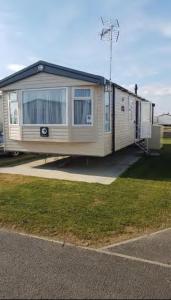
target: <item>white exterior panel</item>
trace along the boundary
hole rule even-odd
[[[134,143],[135,139],[135,117],[136,113],[135,102],[136,98],[132,95],[128,94],[128,93],[116,88],[115,91],[115,151],[119,150],[130,145]]]
[[[151,138],[152,122],[152,106],[150,102],[147,102],[141,101],[141,106],[140,129],[140,138],[142,139]]]

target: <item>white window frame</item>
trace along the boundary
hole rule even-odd
[[[107,134],[111,134],[112,132],[112,106],[113,92],[109,91],[110,92],[106,91],[104,93],[104,133]],[[109,93],[110,95],[109,94],[109,98],[110,104],[109,102],[110,113],[109,111],[110,115],[110,129],[109,131],[105,131],[105,93]]]
[[[94,123],[94,97],[93,92],[94,92],[92,87],[82,86],[83,87],[78,86],[80,87],[73,87],[72,90],[72,126],[75,127],[92,127]],[[92,120],[91,124],[75,124],[74,121],[74,101],[76,100],[91,100],[91,122]],[[85,89],[89,89],[90,91],[90,97],[75,97],[75,90],[77,89],[81,89],[79,90]]]
[[[64,127],[68,126],[68,87],[56,87],[52,88],[46,87],[48,88],[43,88],[27,89],[21,90],[21,122],[22,126],[37,127],[43,126],[50,127]],[[53,90],[51,89],[55,90],[60,89],[65,89],[66,91],[66,123],[64,124],[27,124],[23,122],[23,93],[27,91],[38,91],[49,90]]]
[[[15,89],[14,91],[9,91],[8,94],[8,121],[10,126],[19,126],[20,122],[20,118],[19,105],[19,100],[18,93]],[[17,104],[18,116],[18,122],[14,124],[12,123],[11,122],[10,113],[11,111],[10,106],[10,102],[12,102],[10,99],[10,95],[11,93],[15,93],[17,98],[17,99],[18,100],[13,102],[17,102],[18,106]]]

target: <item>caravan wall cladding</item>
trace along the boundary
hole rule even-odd
[[[44,73],[40,73],[35,75],[11,84],[3,88],[4,134],[5,132],[5,149],[8,151],[33,152],[54,154],[75,155],[104,156],[134,143],[135,139],[135,104],[137,97],[115,87],[115,93],[114,110],[113,107],[113,96],[110,105],[110,117],[108,121],[110,122],[109,130],[105,131],[105,122],[106,114],[104,86],[95,84],[80,80]],[[24,124],[23,119],[23,92],[31,90],[55,89],[56,88],[66,88],[67,100],[67,113],[66,124],[62,125]],[[74,100],[73,92],[75,88],[91,89],[91,104],[92,108],[91,125],[87,126],[82,125],[76,126],[73,122],[74,115],[73,106]],[[18,105],[19,119],[17,124],[10,124],[9,108],[10,104],[10,92],[16,92]],[[49,128],[49,137],[42,137],[40,134],[40,127],[44,125]],[[115,113],[113,117],[113,110]]]
[[[127,93],[116,88],[115,89],[115,151],[119,150],[128,146],[134,143],[135,141],[135,127],[136,107],[136,96]]]

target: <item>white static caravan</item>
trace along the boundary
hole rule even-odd
[[[171,126],[171,114],[167,113],[169,114],[162,114],[157,117],[157,120],[156,120],[159,125],[167,126]]]
[[[3,96],[5,151],[34,152],[52,154],[97,156],[105,156],[130,145],[142,139],[151,137],[152,109],[152,103],[132,93],[118,85],[112,83],[112,93],[110,93],[110,87],[109,82],[103,77],[71,69],[48,63],[43,61],[40,61],[0,81],[0,86]]]

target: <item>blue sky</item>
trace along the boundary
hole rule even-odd
[[[0,79],[18,70],[23,67],[31,64],[40,59],[77,69],[97,74],[102,75],[108,78],[109,60],[109,46],[107,42],[100,41],[99,35],[101,28],[100,16],[114,18],[118,17],[120,24],[120,38],[118,43],[113,45],[113,66],[112,77],[113,81],[126,87],[132,90],[135,83],[139,85],[139,94],[142,95],[156,103],[156,113],[171,112],[171,20],[170,16],[171,12],[171,0],[165,0],[51,0],[0,0],[0,38],[1,42],[0,53]]]

